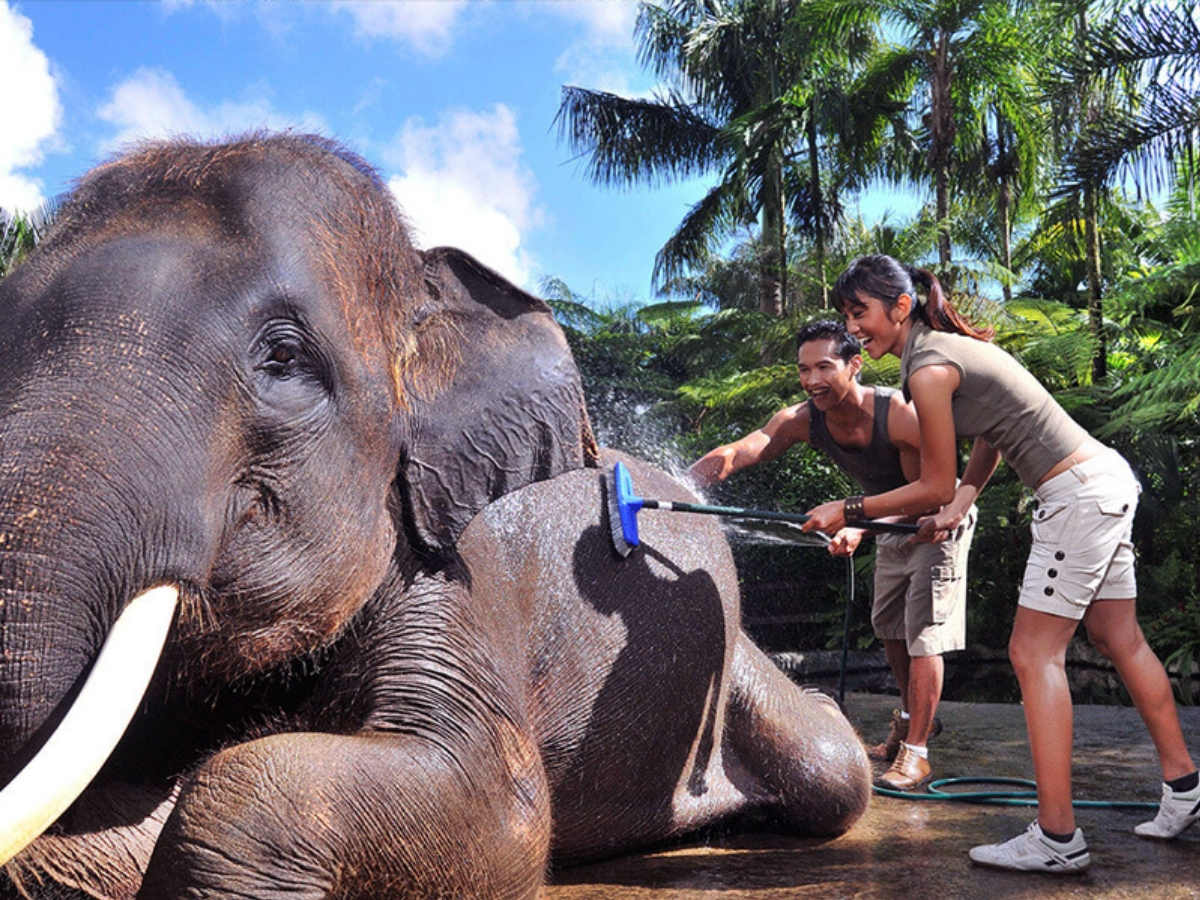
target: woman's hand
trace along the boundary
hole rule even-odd
[[[917,534],[914,534],[912,539],[915,544],[940,544],[945,540],[949,540],[950,534],[955,529],[946,527],[941,521],[941,514],[934,516],[923,516],[917,519]]]
[[[800,527],[803,532],[821,531],[834,536],[847,525],[844,515],[844,501],[838,500],[825,503],[808,511],[809,520]]]
[[[912,540],[917,543],[940,543],[949,539],[957,529],[964,517],[962,513],[954,511],[949,506],[935,515],[922,517],[917,522],[919,530]]]

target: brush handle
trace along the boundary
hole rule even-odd
[[[741,518],[802,523],[809,521],[810,517],[804,514],[699,504],[683,502],[654,500],[642,498],[641,503],[643,508],[714,515],[735,518]],[[848,522],[847,525],[877,531],[904,534],[915,534],[920,530],[917,524],[864,520],[853,522]]]

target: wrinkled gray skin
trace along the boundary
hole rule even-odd
[[[383,184],[358,158],[319,138],[259,135],[222,146],[179,143],[149,147],[87,175],[40,250],[0,287],[0,784],[23,766],[59,720],[124,604],[163,581],[181,586],[181,609],[145,703],[105,770],[60,822],[4,868],[0,897],[534,897],[549,866],[604,857],[753,812],[796,834],[839,834],[861,816],[869,796],[869,769],[859,740],[829,700],[791,685],[741,633],[734,566],[717,525],[700,517],[642,513],[643,546],[624,561],[613,553],[600,485],[607,466],[592,443],[574,362],[547,308],[458,251],[415,252]],[[630,460],[635,485],[645,495],[687,496],[659,471]]]

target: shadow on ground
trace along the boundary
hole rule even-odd
[[[1076,811],[1094,862],[1084,876],[1023,875],[972,867],[965,854],[972,845],[1005,839],[1024,829],[1035,815],[1031,807],[970,804],[961,801],[913,800],[876,796],[864,818],[847,834],[832,841],[804,840],[752,833],[560,872],[545,893],[547,900],[805,900],[994,900],[1006,898],[1125,900],[1200,900],[1200,826],[1165,844],[1139,839],[1131,832],[1136,823],[1152,817],[1153,809],[1082,807]],[[1075,794],[1078,800],[1158,803],[1162,779],[1151,743],[1134,709],[1109,706],[1076,706]],[[939,711],[946,730],[930,745],[937,778],[978,777],[1033,778],[1020,705],[944,703]],[[846,714],[869,742],[884,736],[895,699],[881,695],[850,694],[846,699]],[[1181,709],[1185,734],[1195,755],[1200,755],[1200,708]]]

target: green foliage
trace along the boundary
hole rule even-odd
[[[6,211],[0,207],[0,279],[10,273],[40,242],[50,227],[58,208],[58,201],[52,201],[27,214]]]
[[[852,598],[845,570],[845,561],[841,560],[842,579],[828,584],[830,595],[838,600],[815,614],[812,619],[822,647],[827,650],[840,649],[844,641],[850,650],[867,650],[878,644],[870,623],[871,603],[871,592],[870,587],[873,582],[875,559],[874,545],[854,556],[852,564],[855,583]],[[849,603],[851,607],[848,619],[845,606]]]
[[[1200,306],[1197,302],[1200,285],[1200,219],[1177,197],[1183,209],[1149,234],[1147,260],[1129,270],[1111,293],[1110,311],[1130,337],[1127,347],[1130,358],[1122,380],[1112,391],[1113,414],[1100,433],[1104,436],[1143,432],[1149,429],[1164,429],[1174,434],[1195,436],[1197,419],[1200,414]]]
[[[1198,700],[1193,691],[1194,674],[1200,666],[1200,594],[1192,594],[1145,625],[1146,637],[1152,648],[1163,658],[1163,662],[1169,673],[1175,676],[1175,685],[1182,703],[1192,705]]]

